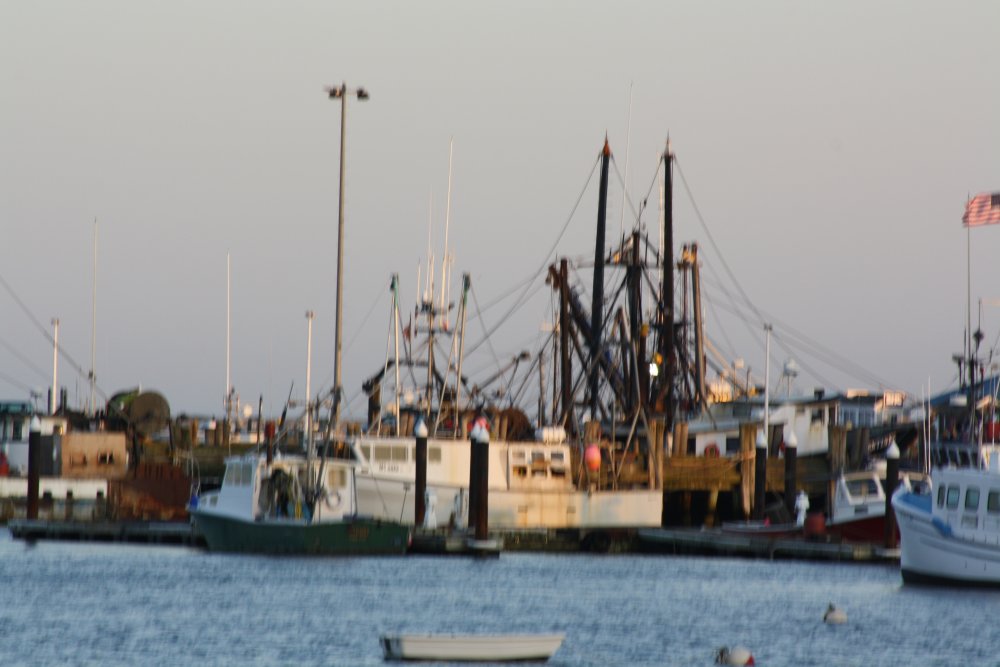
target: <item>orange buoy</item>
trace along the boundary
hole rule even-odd
[[[584,457],[585,463],[589,471],[596,472],[600,469],[601,463],[601,454],[600,449],[597,445],[591,444],[586,447]]]

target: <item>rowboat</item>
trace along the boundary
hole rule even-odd
[[[483,662],[532,661],[546,661],[559,649],[565,637],[564,633],[548,634],[503,634],[499,635],[409,634],[383,635],[380,639],[385,660],[422,660]]]

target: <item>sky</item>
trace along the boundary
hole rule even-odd
[[[919,395],[954,385],[970,301],[986,357],[1000,335],[999,227],[963,230],[960,218],[969,195],[1000,190],[999,4],[994,2],[341,2],[23,2],[0,1],[0,339],[0,400],[24,400],[52,383],[51,318],[59,317],[60,379],[73,406],[86,404],[91,356],[95,226],[97,241],[95,372],[101,396],[134,386],[163,393],[175,413],[221,414],[226,385],[227,255],[231,264],[231,380],[242,401],[279,412],[287,396],[305,392],[307,310],[313,310],[312,393],[333,379],[341,107],[323,89],[342,82],[367,89],[371,99],[346,104],[344,386],[351,416],[364,414],[360,383],[384,365],[388,332],[390,275],[399,273],[403,318],[414,308],[418,266],[427,259],[428,233],[438,263],[444,243],[450,141],[453,146],[449,248],[454,257],[454,299],[460,274],[469,272],[481,316],[469,323],[470,346],[486,326],[497,330],[464,369],[482,377],[523,349],[536,350],[552,317],[550,291],[537,277],[522,308],[500,299],[560,255],[573,259],[588,293],[598,195],[593,168],[606,135],[615,158],[608,208],[609,238],[637,223],[621,212],[624,190],[637,207],[650,190],[668,134],[683,178],[675,190],[675,244],[698,242],[704,267],[706,327],[720,349],[760,375],[765,364],[763,321],[775,323],[771,383],[790,357],[801,366],[794,390],[888,387]],[[638,224],[656,240],[659,196],[654,186]],[[757,312],[748,319],[732,317],[733,276]],[[791,347],[791,332],[822,347],[824,362]]]

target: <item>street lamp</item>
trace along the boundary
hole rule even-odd
[[[348,89],[345,82],[338,87],[327,87],[326,91],[330,99],[341,99],[340,172],[337,265],[337,286],[335,332],[334,389],[333,404],[334,402],[333,429],[339,427],[341,407],[340,399],[342,392],[342,316],[344,220],[345,149],[346,119],[346,102],[349,95],[356,95],[359,100],[366,100],[369,96],[365,88]]]

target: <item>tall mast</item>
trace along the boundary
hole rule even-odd
[[[664,165],[664,200],[662,234],[661,303],[662,328],[660,333],[659,346],[660,362],[665,366],[662,381],[665,385],[666,397],[667,428],[672,430],[676,409],[676,400],[674,391],[676,368],[675,336],[674,325],[675,316],[674,289],[673,224],[673,191],[672,170],[674,158],[669,137],[663,157]]]
[[[306,384],[305,393],[306,397],[305,406],[306,406],[304,422],[305,446],[308,458],[312,456],[312,425],[311,418],[312,414],[311,391],[311,366],[312,344],[312,327],[314,316],[314,312],[310,310],[305,313],[307,321],[307,353],[306,376]]]
[[[355,94],[359,101],[368,99],[369,95],[362,86],[350,91],[344,82],[338,87],[327,88],[328,96],[332,99],[340,98],[341,108],[340,155],[338,225],[336,313],[335,328],[335,356],[334,363],[333,416],[329,430],[336,434],[334,429],[339,428],[341,411],[342,381],[342,335],[343,291],[344,233],[345,192],[346,120],[346,101],[349,94]]]
[[[456,420],[456,424],[462,423],[459,419],[462,381],[462,369],[464,357],[465,338],[467,319],[467,307],[468,293],[471,286],[471,276],[467,273],[463,275],[463,288],[460,307],[461,307],[461,315],[459,335],[459,350],[457,362],[457,372],[455,402]],[[457,438],[459,435],[459,429],[456,428],[455,433]]]
[[[90,385],[90,392],[88,404],[88,415],[92,416],[94,413],[94,405],[96,385],[96,309],[97,287],[97,255],[98,225],[97,220],[95,217],[93,229],[93,269],[92,292],[92,325],[91,348],[91,367],[89,375]]]
[[[395,358],[394,368],[395,376],[395,414],[396,418],[395,435],[400,436],[401,423],[400,414],[400,367],[399,344],[399,310],[398,287],[398,275],[393,273],[391,282],[393,315],[393,323]]]
[[[600,187],[595,252],[595,261],[593,273],[593,293],[591,319],[590,398],[591,419],[598,420],[599,358],[602,346],[603,312],[604,259],[609,162],[611,153],[607,137],[602,151]]]
[[[226,301],[226,383],[224,400],[225,420],[228,422],[230,416],[231,400],[231,342],[231,260],[230,253],[227,252],[227,278]]]
[[[53,415],[57,413],[59,400],[58,381],[58,352],[59,346],[58,342],[59,332],[59,326],[60,322],[58,318],[53,318],[51,322],[53,326],[53,366],[52,389],[50,404],[50,411]]]
[[[449,257],[448,248],[452,191],[452,177],[453,137],[449,145],[449,162],[445,228],[444,247],[442,260],[441,281],[441,293],[440,300],[443,318],[447,318],[446,286],[448,282],[448,273],[447,275]]]

